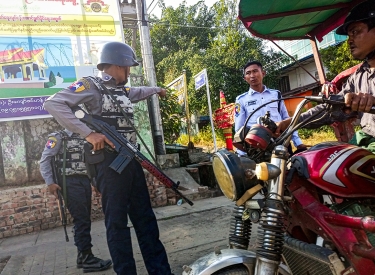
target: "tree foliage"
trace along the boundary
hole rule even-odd
[[[338,45],[334,45],[321,50],[320,51],[324,65],[328,70],[327,79],[331,81],[336,75],[349,68],[356,65],[362,61],[354,60],[350,52],[349,46],[347,42],[343,42],[342,44]]]
[[[164,98],[159,101],[160,104],[161,116],[163,124],[164,138],[166,143],[175,143],[178,138],[179,137],[182,125],[181,124],[181,120],[184,116],[184,112],[181,107],[178,103],[178,99],[175,95],[171,95],[165,98]],[[168,91],[169,93],[172,91]]]
[[[181,75],[185,68],[188,81],[188,90],[190,113],[197,111],[203,114],[208,114],[208,101],[205,87],[195,91],[193,76],[205,68],[207,69],[212,109],[216,109],[220,107],[219,91],[223,90],[226,97],[227,103],[234,102],[236,97],[249,89],[248,85],[242,78],[242,67],[250,60],[258,60],[262,62],[267,72],[267,76],[264,81],[267,86],[277,88],[276,78],[278,69],[282,66],[287,58],[281,54],[267,49],[266,45],[259,39],[250,36],[237,18],[237,8],[236,1],[228,0],[220,0],[209,9],[202,0],[194,5],[188,7],[185,0],[178,8],[166,7],[161,0],[162,15],[160,19],[152,18],[151,39],[158,82],[166,84]]]

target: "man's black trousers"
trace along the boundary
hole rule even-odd
[[[149,195],[144,173],[142,167],[137,161],[133,159],[120,175],[109,167],[117,154],[105,152],[106,157],[104,161],[96,165],[97,171],[97,182],[98,188],[102,195],[102,204],[105,217],[105,223],[107,236],[107,240],[115,271],[119,275],[132,275],[137,274],[135,262],[133,255],[130,231],[128,224],[128,215],[133,225],[138,239],[140,249],[149,275],[170,275],[171,272],[165,249],[159,238],[159,231],[155,215],[152,209]]]

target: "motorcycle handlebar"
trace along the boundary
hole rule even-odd
[[[305,96],[304,98],[311,101],[319,103],[325,103],[333,105],[339,105],[343,107],[345,107],[345,100],[343,96],[339,95],[332,95],[327,98],[326,96]],[[372,106],[370,111],[367,113],[375,114],[375,105],[373,106]]]

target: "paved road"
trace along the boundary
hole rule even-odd
[[[215,246],[226,249],[229,228],[230,214],[234,204],[224,197],[218,197],[196,201],[193,208],[186,204],[179,206],[170,206],[153,209],[157,216],[161,234],[161,239],[165,245],[173,272],[181,275],[183,265],[190,264],[196,259],[212,251]],[[81,270],[75,268],[76,250],[70,233],[70,242],[65,242],[62,227],[36,233],[4,239],[0,239],[0,260],[10,256],[9,260],[0,275],[25,275],[52,274],[56,275],[65,274],[83,274]],[[95,255],[104,258],[109,258],[109,252],[106,244],[105,229],[103,221],[97,221],[92,223],[93,251]],[[147,275],[135,236],[132,230],[134,255],[137,263],[138,275]],[[111,269],[104,272],[90,273],[104,275],[116,273]],[[71,226],[67,230],[70,232]]]

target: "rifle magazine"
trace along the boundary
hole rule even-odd
[[[120,174],[123,171],[133,158],[133,157],[127,154],[122,154],[120,153],[113,161],[110,165],[109,167],[115,171]]]

